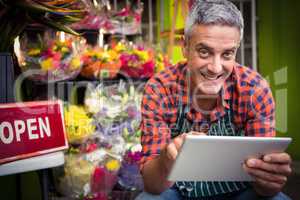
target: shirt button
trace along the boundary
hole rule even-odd
[[[201,124],[200,127],[200,132],[207,133],[209,130],[209,124],[206,122],[205,122]]]

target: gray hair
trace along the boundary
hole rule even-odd
[[[240,41],[243,36],[244,22],[241,12],[238,9],[233,3],[227,0],[195,0],[191,10],[186,20],[185,27],[184,31],[185,37],[188,37],[192,29],[193,25],[197,24],[212,25],[226,25],[238,28],[240,32]]]

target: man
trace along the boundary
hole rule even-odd
[[[173,200],[182,199],[274,199],[290,199],[280,192],[287,180],[287,176],[292,172],[290,166],[291,160],[287,153],[279,153],[269,154],[260,159],[249,159],[244,164],[244,170],[254,178],[254,182],[178,182],[174,183],[167,180],[168,175],[184,140],[186,134],[226,135],[237,136],[275,136],[274,101],[268,84],[258,73],[246,67],[239,66],[235,61],[236,53],[243,34],[243,19],[241,14],[233,4],[226,0],[197,0],[194,4],[186,22],[183,52],[187,62],[169,68],[151,79],[146,85],[142,105],[142,134],[143,157],[141,163],[141,172],[143,177],[145,191],[136,198],[139,199],[169,199]]]

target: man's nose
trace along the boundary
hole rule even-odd
[[[213,57],[211,62],[208,66],[209,73],[210,72],[214,74],[218,74],[222,72],[223,68],[221,58],[218,56],[214,56],[216,57]]]

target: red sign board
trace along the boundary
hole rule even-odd
[[[35,102],[0,104],[0,164],[26,158],[61,150],[68,148],[68,147],[63,118],[63,110],[61,101],[38,101],[40,102]]]

